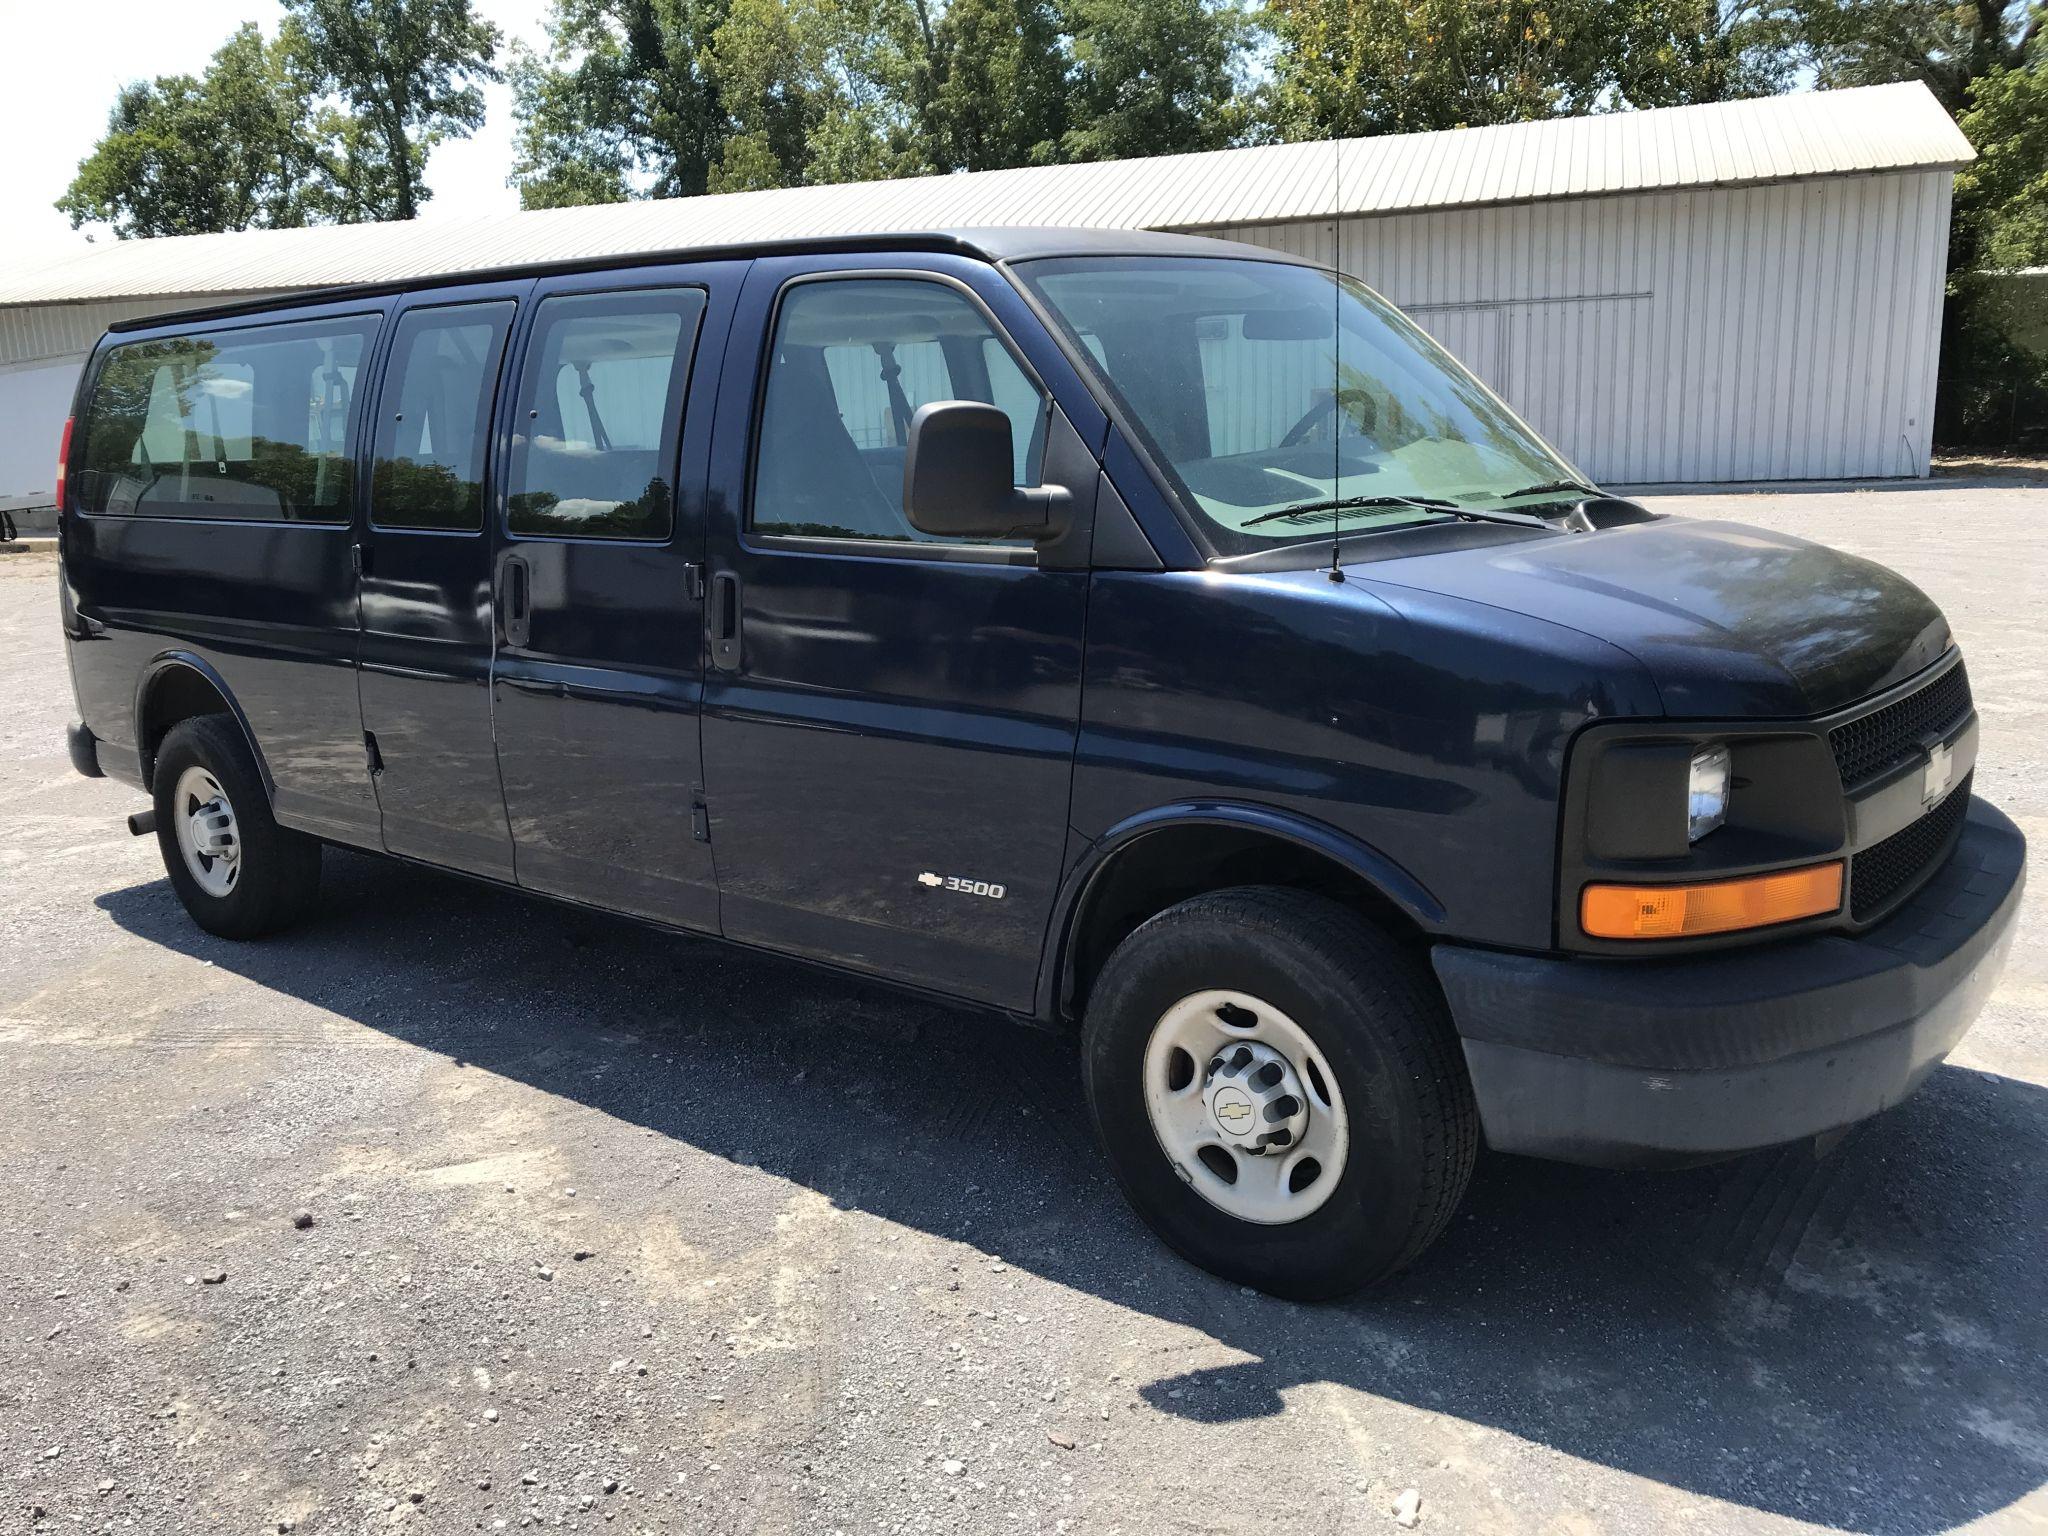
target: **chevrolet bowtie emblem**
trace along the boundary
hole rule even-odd
[[[1924,770],[1921,796],[1924,806],[1933,806],[1946,795],[1953,777],[1953,754],[1949,745],[1939,744],[1929,750],[1927,765]]]

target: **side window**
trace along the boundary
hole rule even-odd
[[[468,532],[481,530],[490,421],[501,357],[514,306],[509,300],[408,310],[399,321],[388,362],[373,447],[372,520],[379,527]]]
[[[375,318],[351,317],[220,330],[120,345],[107,353],[86,408],[77,505],[88,513],[339,523],[348,518],[353,466],[350,427],[357,372],[374,336]]]
[[[551,297],[538,308],[519,387],[508,504],[509,530],[519,535],[666,540],[673,528],[675,467],[691,358],[707,297],[699,288]]]
[[[903,473],[910,420],[919,407],[934,400],[961,399],[994,404],[1010,416],[1016,484],[1036,485],[1042,470],[1048,403],[977,306],[951,286],[921,279],[848,279],[793,283],[782,299],[765,386],[750,515],[750,527],[763,534],[949,543],[911,528],[902,508]]]

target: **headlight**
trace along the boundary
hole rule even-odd
[[[1731,757],[1727,746],[1718,744],[1701,749],[1692,757],[1689,771],[1687,825],[1688,843],[1695,843],[1724,824],[1727,813],[1731,771]]]

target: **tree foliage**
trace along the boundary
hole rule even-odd
[[[119,239],[303,224],[320,202],[307,174],[311,157],[299,131],[309,103],[285,49],[264,39],[254,24],[244,24],[214,55],[203,76],[171,75],[123,87],[110,113],[107,134],[84,160],[58,206],[75,228],[89,223],[110,225]]]
[[[433,147],[449,137],[465,137],[482,124],[485,104],[478,83],[500,78],[494,62],[500,37],[495,25],[472,15],[470,0],[287,0],[286,47],[299,59],[313,89],[341,104],[321,114],[317,131],[343,170],[340,179],[356,204],[349,211],[364,217],[412,218],[430,194],[424,183],[424,168]]]
[[[1969,109],[1973,83],[1994,71],[2019,67],[2030,53],[2043,25],[2044,8],[2030,0],[1798,0],[1795,16],[1798,38],[1822,87],[1854,86],[1915,79],[1924,81],[1953,116]]]
[[[709,40],[727,14],[727,0],[558,0],[550,22],[550,50],[544,56],[515,45],[510,73],[519,128],[513,177],[528,208],[622,200],[636,179],[650,196],[692,196],[707,191],[711,167],[719,161],[729,129],[709,67]]]
[[[2009,275],[2048,266],[2048,45],[2038,8],[2019,31],[2014,51],[1971,81],[1960,124],[1979,156],[1957,173],[1937,428],[1944,441],[2002,447],[2040,443],[2048,433],[2048,316],[2040,299],[2045,279]]]
[[[708,67],[729,120],[724,152],[711,170],[711,190],[724,191],[877,179],[923,171],[930,165],[917,139],[916,87],[923,48],[912,10],[900,0],[730,0],[730,10],[711,37]]]
[[[1955,191],[1957,220],[1952,242],[1959,264],[1997,270],[2014,270],[2048,265],[2048,40],[2036,35],[2026,61],[1994,68],[1972,83],[1969,105],[1959,124],[1978,151],[1978,159],[1958,172]]]
[[[1237,9],[1200,0],[1067,0],[1073,58],[1071,125],[1062,140],[1066,159],[1091,160],[1222,148],[1243,134],[1249,122],[1249,105],[1236,99],[1241,55],[1249,22]]]
[[[1266,22],[1278,44],[1270,89],[1272,125],[1281,137],[1300,139],[1478,126],[1621,108],[1675,105],[1755,94],[1776,88],[1788,77],[1788,21],[1775,0],[1268,0]]]
[[[546,53],[516,52],[512,69],[520,139],[514,177],[526,206],[796,185],[1177,151],[1233,143],[1249,123],[1239,95],[1250,23],[1232,0],[731,0],[556,0]]]
[[[216,52],[202,76],[171,75],[123,87],[110,114],[107,132],[85,159],[58,206],[74,224],[108,224],[118,238],[411,217],[427,197],[423,171],[434,144],[472,131],[484,116],[479,80],[495,78],[496,29],[470,15],[469,0],[288,0],[286,23],[272,41],[246,23]]]
[[[934,166],[970,171],[1055,162],[1063,158],[1063,142],[1072,119],[1069,64],[1061,20],[1049,0],[951,0],[935,23],[919,20],[930,34],[922,116],[931,133],[931,158]]]

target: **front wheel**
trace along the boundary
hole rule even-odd
[[[319,842],[276,824],[256,764],[239,730],[228,716],[215,714],[191,718],[172,728],[159,747],[153,777],[157,834],[167,872],[183,906],[201,927],[224,938],[253,938],[280,930],[303,918],[317,894],[321,855]]]
[[[1177,1251],[1215,1274],[1293,1299],[1336,1297],[1391,1274],[1418,1256],[1447,1225],[1470,1177],[1479,1141],[1476,1108],[1441,993],[1423,960],[1361,916],[1325,898],[1290,889],[1247,887],[1198,896],[1147,921],[1117,947],[1094,990],[1084,1027],[1083,1066],[1090,1106],[1119,1181],[1140,1215]]]

